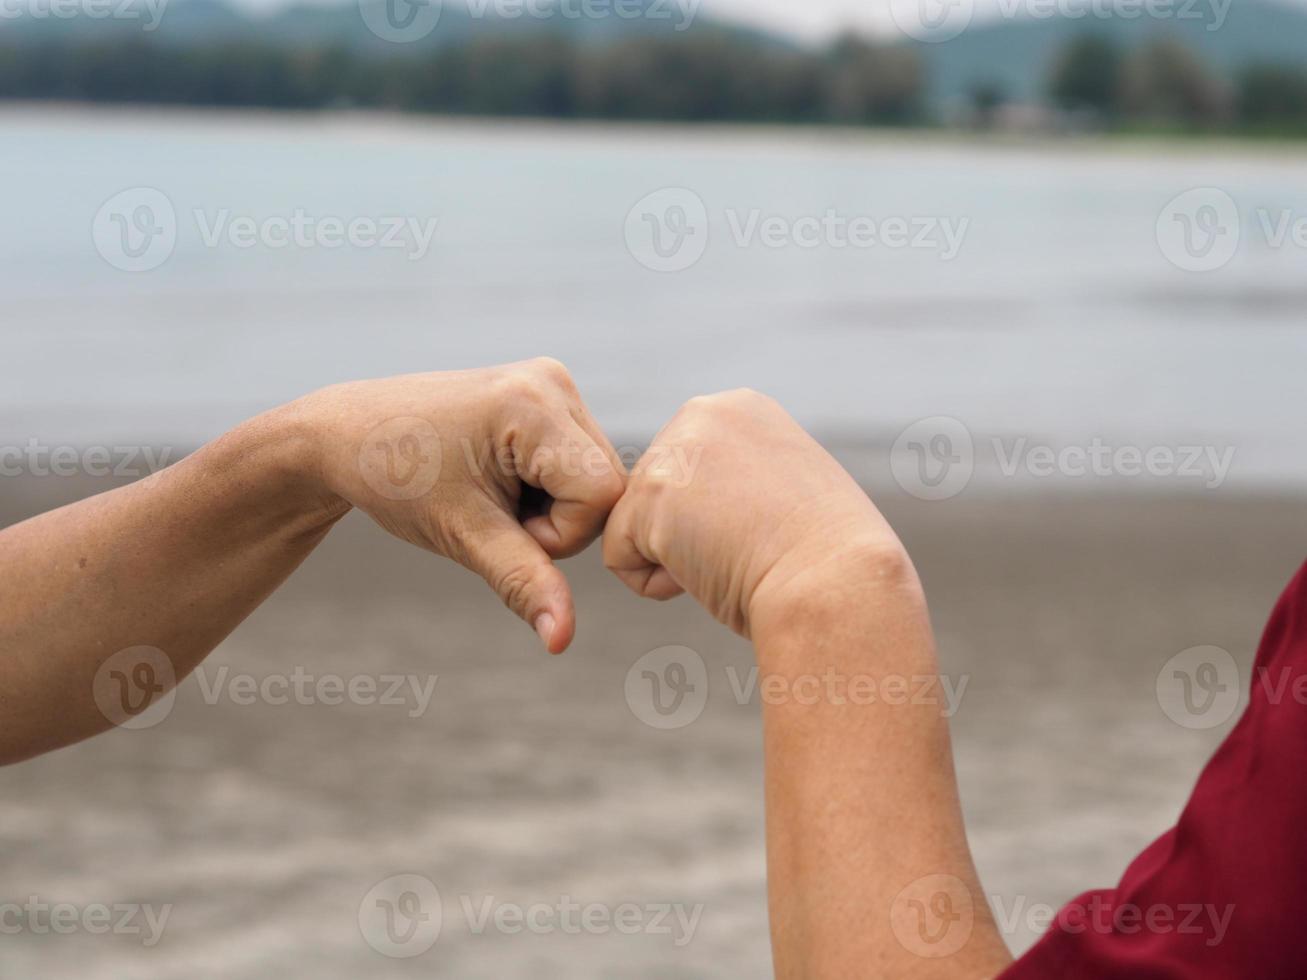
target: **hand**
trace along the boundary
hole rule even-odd
[[[401,539],[453,559],[481,575],[515,613],[534,626],[550,653],[564,651],[574,635],[575,613],[568,582],[552,560],[578,554],[599,535],[625,484],[625,467],[586,408],[564,366],[549,358],[488,369],[416,375],[339,385],[314,393],[293,406],[313,431],[325,489],[371,515],[384,528]]]
[[[775,401],[752,391],[742,390],[690,400],[659,434],[630,477],[628,489],[612,513],[604,538],[605,564],[637,594],[665,600],[687,590],[717,618],[747,638],[763,606],[778,610],[784,597],[818,585],[812,577],[822,571],[820,589],[838,588],[855,562],[860,573],[871,569],[910,568],[898,539],[866,495],[830,455],[801,429]],[[848,587],[865,586],[865,575],[849,581]]]

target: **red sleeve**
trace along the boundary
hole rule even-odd
[[[1030,952],[1002,974],[1000,980],[1033,980],[1122,977],[1143,980],[1247,979],[1307,978],[1307,937],[1302,900],[1307,879],[1307,564],[1280,598],[1263,637],[1254,666],[1250,703],[1242,718],[1205,768],[1177,825],[1135,858],[1116,888],[1084,893],[1063,908],[1048,931]]]

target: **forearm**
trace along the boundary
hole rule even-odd
[[[857,552],[799,578],[757,604],[753,629],[762,677],[793,696],[771,699],[764,707],[769,891],[776,973],[780,978],[978,978],[995,976],[1010,959],[994,927],[969,855],[956,786],[943,696],[925,602],[912,566],[902,551],[875,549]],[[955,921],[931,921],[933,900],[963,917]]]
[[[180,681],[302,562],[349,506],[318,488],[312,434],[292,405],[254,419],[173,466],[138,483],[50,512],[0,532],[0,751],[0,762],[13,762],[81,740],[111,726],[94,697],[97,671],[116,652],[134,646],[156,647],[166,655]]]

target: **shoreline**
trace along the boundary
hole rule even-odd
[[[1225,133],[1165,135],[1135,131],[1062,134],[1043,132],[994,132],[942,126],[842,126],[825,123],[793,124],[720,120],[699,123],[650,119],[606,119],[595,117],[497,116],[407,112],[379,109],[335,108],[308,109],[121,102],[83,102],[51,99],[0,99],[0,116],[46,119],[98,117],[166,120],[174,126],[178,122],[238,121],[282,128],[289,121],[307,124],[348,124],[357,129],[472,132],[482,136],[501,131],[515,139],[549,133],[632,136],[654,142],[673,134],[717,139],[771,141],[782,138],[798,152],[808,145],[832,145],[957,149],[998,153],[1014,150],[1037,152],[1052,157],[1079,157],[1087,151],[1103,151],[1103,156],[1154,157],[1161,151],[1182,158],[1217,151],[1248,163],[1279,162],[1307,156],[1307,134],[1301,137]]]

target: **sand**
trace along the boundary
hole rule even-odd
[[[763,857],[758,702],[738,703],[731,680],[747,680],[751,652],[685,600],[669,606],[640,603],[602,570],[596,548],[568,564],[582,624],[572,651],[553,660],[469,573],[388,539],[365,519],[352,514],[282,591],[253,616],[184,684],[166,721],[144,732],[121,731],[0,772],[0,901],[171,907],[157,944],[140,912],[141,934],[0,934],[0,976],[48,978],[281,977],[627,978],[761,977],[769,974]],[[1035,939],[1027,910],[1115,880],[1133,854],[1173,822],[1201,766],[1232,723],[1193,731],[1170,720],[1156,700],[1157,672],[1171,656],[1197,644],[1225,647],[1245,671],[1271,604],[1301,561],[1307,504],[1286,497],[1191,493],[966,494],[949,502],[921,503],[879,488],[874,493],[912,551],[927,587],[946,673],[968,683],[952,728],[970,835],[985,887],[1019,923],[1007,936],[1016,951]],[[692,647],[707,664],[711,695],[701,717],[681,729],[658,731],[639,720],[623,696],[627,671],[644,653],[672,643]],[[375,883],[400,872],[425,876],[439,889],[444,914],[439,938],[420,956],[393,960],[371,948],[359,926],[359,908]],[[425,712],[411,686],[385,704],[241,704],[230,680],[294,675],[408,677],[433,686]],[[494,926],[494,910],[544,906],[536,921],[561,923],[568,903],[611,910],[631,902],[646,925],[662,905],[698,916],[691,932],[669,915],[666,932],[509,932]],[[87,492],[69,480],[0,480],[0,524]]]

